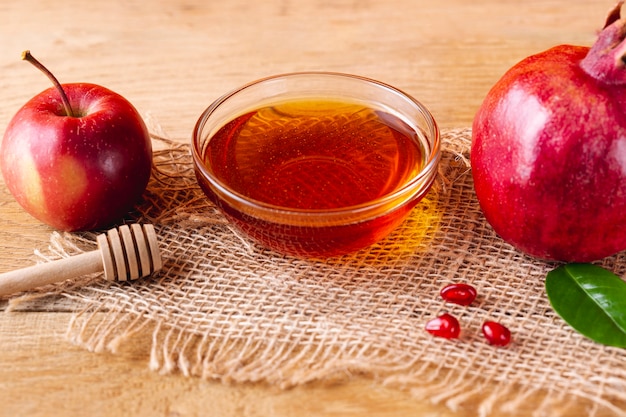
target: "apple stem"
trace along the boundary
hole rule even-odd
[[[621,19],[621,9],[625,1],[621,0],[617,2],[617,3],[614,7],[608,14],[606,20],[604,28],[608,27],[616,21]]]
[[[35,58],[31,54],[29,50],[27,50],[22,53],[22,59],[29,62],[41,71],[51,80],[53,84],[59,92],[61,96],[64,108],[67,115],[71,117],[75,117],[74,113],[71,106],[68,98],[62,86],[55,76],[42,64]]]

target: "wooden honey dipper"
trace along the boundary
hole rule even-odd
[[[80,276],[104,271],[105,279],[110,280],[125,281],[147,276],[162,268],[162,261],[156,234],[153,226],[149,224],[141,225],[132,223],[131,227],[124,225],[97,236],[98,249],[71,257],[32,266],[0,274],[0,296],[18,292]]]

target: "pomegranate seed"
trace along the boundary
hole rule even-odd
[[[490,344],[497,346],[505,346],[509,344],[511,339],[511,335],[509,329],[501,324],[496,322],[491,321],[487,321],[482,325],[482,330],[485,337]]]
[[[461,305],[466,306],[470,305],[475,299],[477,295],[475,288],[470,285],[461,283],[459,284],[450,284],[444,287],[440,292],[441,296],[445,301]]]
[[[435,336],[450,339],[458,338],[460,334],[460,326],[458,320],[450,314],[446,313],[427,322],[425,328],[428,332]]]

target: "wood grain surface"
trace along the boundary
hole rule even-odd
[[[591,45],[614,1],[608,0],[447,0],[308,0],[223,1],[207,0],[132,0],[80,1],[23,0],[0,2],[0,130],[2,134],[11,117],[30,97],[50,86],[47,78],[19,58],[23,50],[29,49],[64,82],[86,81],[104,85],[128,98],[145,118],[153,132],[186,142],[201,111],[220,95],[244,83],[272,74],[306,70],[340,71],[371,77],[405,90],[429,107],[442,128],[468,127],[485,94],[505,70],[524,57],[562,43]],[[148,358],[131,350],[116,355],[91,353],[72,345],[64,336],[73,308],[66,300],[51,299],[24,306],[14,312],[0,312],[0,416],[206,416],[341,416],[372,415],[473,416],[469,410],[450,411],[444,404],[433,404],[429,398],[413,398],[407,393],[384,388],[358,376],[348,383],[329,386],[320,383],[283,392],[260,385],[227,385],[175,375],[163,377],[148,370]],[[0,188],[0,273],[34,263],[34,249],[46,246],[51,230],[22,212],[2,184]],[[6,300],[0,300],[0,309],[6,309]]]

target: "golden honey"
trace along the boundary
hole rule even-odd
[[[267,246],[292,254],[325,257],[357,250],[374,242],[386,235],[402,220],[417,201],[409,201],[396,207],[397,201],[387,207],[380,202],[380,217],[360,221],[353,214],[374,201],[383,200],[404,187],[420,173],[425,162],[422,134],[393,114],[357,103],[326,99],[306,99],[289,101],[260,108],[237,117],[216,131],[205,146],[201,156],[204,164],[215,179],[232,193],[276,211],[275,218],[259,218],[247,208],[220,200],[215,194],[214,187],[199,175],[199,182],[204,190],[241,229]],[[281,218],[281,211],[332,213],[327,222],[316,220],[307,225],[306,214],[296,222]],[[337,216],[345,211],[347,221],[337,221]],[[349,220],[352,215],[358,220]]]

